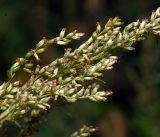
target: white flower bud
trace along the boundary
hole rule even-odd
[[[74,32],[69,33],[66,37],[67,38],[72,38],[72,36],[76,34],[77,30],[72,31]]]
[[[77,99],[72,97],[65,97],[65,98],[68,102],[72,103],[76,101],[77,101]]]
[[[154,20],[156,17],[156,13],[154,11],[151,16],[151,21],[155,21]]]
[[[60,38],[63,38],[65,34],[66,29],[64,28],[63,28],[60,33]]]
[[[57,44],[62,45],[67,45],[68,43],[69,42],[61,41],[60,40],[56,42]]]
[[[96,96],[95,94],[94,98],[98,101],[105,101],[106,99],[107,98],[100,96]]]
[[[91,134],[89,133],[81,133],[81,136],[83,137],[87,137]]]
[[[67,92],[68,96],[69,95],[75,92],[75,89],[73,87],[71,90],[70,88]]]
[[[141,29],[145,28],[146,22],[144,19],[141,23],[139,28]]]
[[[41,60],[40,59],[36,53],[34,53],[34,56],[37,61]]]
[[[90,70],[89,68],[89,72],[94,73],[96,71],[97,67],[98,66],[93,66]]]
[[[146,22],[147,21],[143,20],[140,25],[139,27],[140,29],[144,29],[146,24]]]
[[[84,87],[82,87],[78,92],[77,94],[76,92],[76,96],[78,96],[78,97],[83,95],[84,93]]]
[[[49,101],[51,97],[45,97],[47,98],[42,98],[40,101],[43,103],[45,103]]]
[[[21,110],[20,113],[22,115],[26,113],[26,110]]]
[[[37,102],[33,100],[31,100],[27,102],[29,103],[27,104],[35,104]]]
[[[41,48],[44,44],[45,40],[43,38],[36,46],[36,48]]]
[[[59,70],[57,66],[54,70],[54,74],[52,75],[56,76]]]
[[[50,108],[52,107],[47,103],[42,103],[42,105],[47,107]],[[47,108],[46,107],[46,109],[47,109]]]
[[[46,110],[46,106],[40,104],[36,105],[41,109]]]
[[[92,96],[88,96],[89,99],[93,101],[97,102],[97,99]]]
[[[107,68],[105,69],[109,70],[113,68],[112,66],[107,66]]]
[[[101,30],[101,26],[99,22],[97,22],[96,26],[97,25],[96,31],[98,34]]]
[[[104,38],[103,34],[102,36],[97,37],[98,40],[100,40]]]
[[[156,10],[155,14],[158,16],[160,16],[160,7]]]
[[[103,97],[104,96],[105,97],[106,96],[106,92],[98,92],[94,95],[96,96],[100,96]]]
[[[93,80],[93,77],[85,77],[84,80]]]

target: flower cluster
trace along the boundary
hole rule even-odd
[[[91,135],[91,133],[95,132],[97,129],[93,128],[95,127],[89,126],[83,126],[83,127],[71,135],[71,137],[87,137]]]
[[[99,81],[103,71],[112,69],[113,64],[117,62],[117,56],[112,55],[112,51],[118,48],[122,48],[128,50],[133,50],[133,44],[138,41],[144,40],[149,33],[160,35],[160,7],[154,12],[152,14],[151,19],[147,20],[147,19],[140,21],[139,20],[128,25],[122,30],[121,29],[122,22],[119,17],[112,18],[106,23],[104,28],[102,30],[100,23],[97,23],[96,29],[88,40],[71,53],[71,48],[65,48],[66,52],[62,58],[58,58],[46,66],[35,66],[32,61],[34,59],[38,62],[40,59],[39,54],[45,52],[49,45],[66,45],[75,39],[81,39],[79,38],[85,34],[81,33],[74,31],[66,35],[65,32],[65,28],[61,31],[59,36],[50,40],[44,38],[37,44],[35,49],[30,50],[25,56],[24,58],[18,58],[14,64],[13,64],[8,72],[9,79],[8,82],[4,83],[0,86],[0,125],[2,126],[7,121],[15,121],[21,117],[25,122],[29,121],[33,118],[38,117],[43,113],[52,108],[56,105],[60,103],[72,103],[80,99],[88,98],[88,99],[99,102],[101,101],[105,101],[107,96],[113,93],[108,91],[103,91],[100,87],[98,83],[91,84],[91,81]],[[15,81],[14,78],[16,74],[20,69],[30,74],[30,78],[24,84],[20,81]]]

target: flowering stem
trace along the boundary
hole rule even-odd
[[[66,45],[70,43],[73,39],[80,39],[85,33],[78,33],[74,31],[66,35],[65,34],[65,29],[62,29],[59,36],[50,40],[44,38],[37,44],[35,49],[30,50],[25,56],[24,58],[18,58],[14,64],[13,64],[8,72],[8,81],[0,86],[0,124],[2,128],[7,121],[13,121],[17,122],[21,126],[21,130],[20,135],[28,136],[33,133],[28,131],[31,126],[34,131],[33,125],[36,125],[33,121],[35,118],[40,120],[40,116],[52,108],[56,107],[58,104],[69,103],[73,103],[81,99],[89,99],[96,102],[105,101],[107,96],[113,93],[109,91],[102,91],[98,83],[89,84],[90,81],[98,80],[100,82],[104,82],[101,80],[102,72],[105,70],[109,70],[113,68],[113,64],[117,62],[117,57],[112,55],[112,51],[116,50],[118,48],[129,50],[134,50],[133,45],[135,42],[144,40],[148,34],[160,35],[160,8],[153,12],[150,19],[148,20],[137,21],[129,24],[122,31],[121,28],[122,23],[119,17],[112,18],[108,21],[102,30],[100,23],[97,23],[97,26],[91,37],[84,43],[80,45],[77,49],[72,52],[70,48],[65,48],[66,51],[63,57],[57,59],[47,65],[42,67],[38,65],[34,67],[34,65],[31,60],[33,59],[38,62],[40,59],[38,55],[46,51],[46,48],[50,45],[54,44],[61,45]],[[30,74],[30,78],[24,83],[14,80],[15,74],[21,69]]]

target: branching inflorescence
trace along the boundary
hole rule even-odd
[[[72,103],[80,99],[88,98],[88,99],[99,102],[101,101],[105,101],[107,96],[112,94],[112,92],[106,91],[101,90],[99,84],[97,83],[90,84],[91,82],[100,78],[104,70],[109,70],[113,68],[113,64],[117,62],[117,57],[112,55],[112,51],[118,48],[122,48],[128,50],[133,50],[133,44],[138,41],[144,40],[148,34],[160,35],[160,7],[155,12],[153,12],[149,20],[146,19],[141,21],[139,20],[128,25],[121,30],[122,23],[119,17],[112,18],[108,21],[102,30],[100,23],[98,23],[95,31],[91,37],[84,43],[72,52],[70,48],[65,48],[66,51],[63,57],[55,60],[48,65],[42,67],[38,65],[35,67],[31,60],[35,58],[36,62],[40,60],[39,55],[40,54],[46,51],[49,46],[54,44],[61,45],[67,45],[75,39],[79,39],[85,34],[74,31],[66,35],[65,33],[65,29],[61,30],[59,37],[54,38],[50,40],[44,38],[37,44],[35,49],[30,50],[25,56],[24,58],[20,58],[16,59],[16,61],[11,67],[8,73],[9,80],[0,86],[0,124],[2,127],[8,121],[16,121],[18,122],[20,118],[22,122],[30,124],[26,124],[27,129],[31,125],[29,122],[33,119],[39,117],[40,115],[61,103]],[[20,81],[15,80],[14,78],[16,74],[20,69],[30,74],[30,78],[24,84]],[[23,123],[21,126],[23,127]]]

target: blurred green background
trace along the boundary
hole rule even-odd
[[[106,72],[103,79],[108,82],[103,87],[108,90],[111,90],[115,93],[104,103],[98,104],[87,100],[81,101],[74,104],[54,109],[51,113],[46,116],[47,120],[40,128],[38,132],[34,133],[34,137],[67,137],[78,128],[85,124],[89,125],[91,124],[100,126],[100,132],[92,136],[97,137],[160,137],[160,120],[159,116],[160,112],[160,91],[160,61],[160,39],[150,36],[145,42],[136,43],[136,50],[131,52],[124,52],[118,53],[119,59],[113,70]],[[91,35],[95,28],[95,24],[98,20],[104,25],[109,18],[109,17],[120,16],[125,23],[125,25],[140,18],[149,18],[153,9],[154,11],[160,4],[160,0],[13,0],[0,0],[0,79],[0,83],[7,80],[6,71],[15,60],[17,57],[21,57],[39,41],[44,36],[49,39],[57,36],[62,28],[66,27],[69,32],[76,29],[80,32],[85,32],[86,36],[80,41],[83,42]],[[62,56],[65,48],[53,46],[48,52],[42,56],[42,64],[46,64],[58,57]],[[76,48],[81,42],[75,42],[75,44],[70,44],[69,47]],[[23,79],[23,74],[19,76]]]

